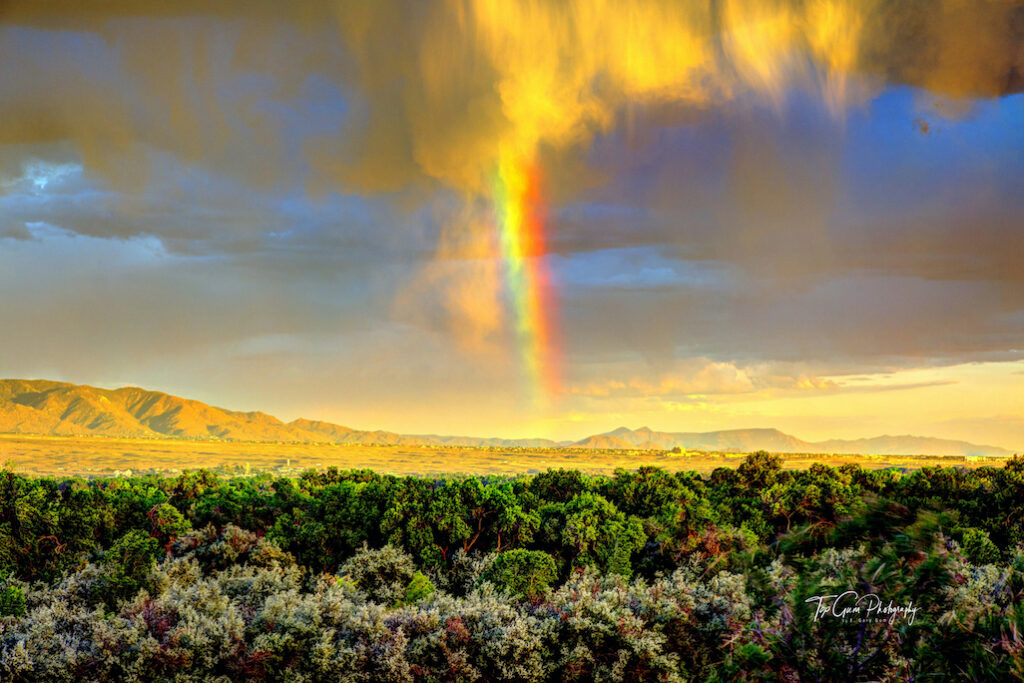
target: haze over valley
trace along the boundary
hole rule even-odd
[[[434,435],[409,435],[380,430],[361,430],[317,420],[297,419],[286,423],[263,412],[239,412],[211,406],[201,402],[130,386],[113,390],[44,380],[7,380],[0,380],[0,433],[34,435],[272,442],[382,445],[641,450],[693,450],[729,453],[745,453],[760,450],[781,453],[909,455],[981,455],[1003,457],[1013,454],[1005,449],[959,441],[907,435],[809,442],[770,428],[738,429],[704,432],[673,433],[625,427],[573,441],[492,438]]]

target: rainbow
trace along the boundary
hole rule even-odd
[[[507,287],[515,319],[515,326],[524,368],[529,379],[531,393],[535,402],[541,404],[548,402],[560,392],[560,340],[558,336],[556,292],[547,263],[544,229],[544,209],[539,170],[536,163],[503,159],[498,167],[494,199]]]

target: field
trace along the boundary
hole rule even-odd
[[[1,434],[0,439],[0,462],[23,474],[96,477],[152,473],[172,474],[189,469],[208,468],[224,474],[244,474],[270,471],[281,474],[294,474],[310,468],[370,469],[389,474],[429,476],[458,473],[473,474],[531,474],[551,468],[577,469],[592,473],[611,473],[617,468],[634,469],[642,465],[655,465],[670,471],[694,471],[707,474],[719,467],[736,467],[744,455],[726,453],[566,449],[492,448],[245,442],[36,436]],[[835,466],[853,462],[867,469],[894,467],[914,469],[930,465],[963,466],[971,468],[986,465],[1001,467],[1005,460],[997,458],[807,454],[782,454],[784,469],[804,469],[812,462],[822,462]]]

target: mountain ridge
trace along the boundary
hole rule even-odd
[[[1013,455],[1008,449],[961,441],[909,435],[887,435],[858,439],[832,439],[816,442],[806,441],[772,428],[735,429],[706,432],[661,432],[645,427],[634,429],[623,427],[575,441],[557,441],[535,438],[513,439],[453,436],[430,434],[409,435],[381,430],[361,430],[320,420],[299,418],[288,423],[261,411],[240,412],[212,406],[202,402],[135,387],[108,389],[48,380],[0,379],[0,433],[145,438],[204,439],[268,442],[274,441],[374,445],[435,445],[440,446],[663,450],[690,450],[740,452],[763,450],[784,453],[813,453],[901,455]]]
[[[832,439],[821,441],[806,441],[772,428],[731,429],[708,432],[656,432],[645,427],[637,430],[621,427],[606,433],[592,436],[572,444],[580,448],[637,448],[644,446],[661,450],[681,449],[686,450],[751,452],[758,449],[782,453],[872,454],[887,455],[980,455],[1011,456],[1014,452],[997,446],[983,445],[958,440],[910,435],[893,436],[889,435],[856,439]],[[612,442],[622,445],[599,445]]]

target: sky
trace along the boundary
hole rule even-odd
[[[561,0],[418,0],[275,2],[4,0],[0,4],[0,377],[54,379],[106,387],[137,385],[232,408],[410,433],[575,439],[624,425],[674,432],[773,426],[808,440],[912,433],[1022,449],[1024,422],[1024,2],[937,0]]]

